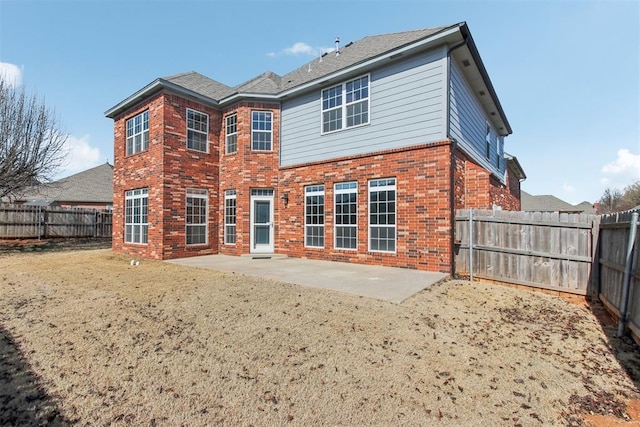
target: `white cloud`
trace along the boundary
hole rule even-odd
[[[326,47],[313,47],[303,42],[295,42],[292,46],[285,48],[278,52],[270,52],[266,54],[269,57],[276,57],[281,55],[298,56],[302,55],[315,56],[319,56],[324,53],[331,52],[335,50],[334,48]]]
[[[613,175],[619,175],[623,178],[629,178],[633,180],[640,179],[640,154],[633,154],[627,149],[618,149],[616,160],[607,164],[602,167],[601,172]]]
[[[6,81],[11,86],[18,86],[22,84],[22,69],[14,64],[4,62],[0,62],[0,78]]]
[[[63,166],[60,171],[59,177],[65,177],[99,165],[106,160],[102,158],[99,148],[90,146],[90,135],[85,135],[79,138],[69,134],[65,146],[67,156]]]

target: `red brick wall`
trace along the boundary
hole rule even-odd
[[[462,152],[457,150],[455,164],[455,203],[456,209],[466,209],[470,208],[479,209],[493,209],[494,204],[505,210],[520,210],[520,184],[518,180],[512,173],[508,173],[507,177],[506,184],[502,184],[499,180],[488,171],[481,166],[472,161],[469,157]]]
[[[114,251],[148,258],[163,259],[213,253],[217,253],[218,195],[218,145],[220,130],[220,113],[208,107],[168,93],[159,93],[147,101],[117,117],[114,122],[114,207],[112,244]],[[206,189],[209,193],[209,235],[207,244],[187,247],[185,237],[185,199],[187,187]],[[124,197],[126,190],[149,188],[148,245],[124,243]],[[186,149],[186,107],[209,114],[209,154]],[[125,155],[126,136],[125,132],[126,120],[149,109],[149,150],[129,156]]]
[[[221,121],[224,130],[220,133],[219,154],[221,159],[220,166],[220,197],[219,201],[220,225],[218,236],[220,254],[237,255],[250,253],[250,196],[252,188],[274,188],[274,221],[278,223],[279,207],[278,169],[279,165],[279,137],[280,109],[278,104],[243,102],[226,109],[223,113]],[[252,151],[251,146],[251,115],[253,110],[271,111],[273,115],[272,151],[268,152],[260,151]],[[236,245],[224,245],[224,192],[229,189],[235,189],[237,194],[236,203]],[[225,140],[224,117],[233,112],[237,113],[237,153],[225,154]],[[279,250],[277,238],[275,251]]]
[[[289,193],[289,204],[285,207],[278,201],[281,210],[280,219],[276,230],[277,252],[296,257],[412,268],[434,271],[449,272],[451,263],[450,234],[451,221],[450,198],[450,142],[439,143],[359,157],[285,168],[281,170],[280,189]],[[368,252],[368,179],[395,177],[397,190],[397,252],[392,254]],[[335,249],[333,225],[334,221],[333,190],[335,182],[358,181],[358,251]],[[304,248],[304,186],[324,183],[325,189],[325,249]]]

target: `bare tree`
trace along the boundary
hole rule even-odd
[[[62,164],[66,156],[65,144],[68,136],[59,129],[59,123],[52,110],[48,109],[45,104],[34,95],[28,97],[24,89],[14,87],[0,77],[0,197],[10,196],[36,183],[49,182]]]
[[[599,201],[601,214],[606,214],[623,210],[621,206],[623,195],[618,189],[605,188],[604,192]]]

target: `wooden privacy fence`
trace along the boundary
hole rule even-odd
[[[0,204],[0,238],[38,238],[71,237],[111,237],[112,227],[112,212],[105,210],[85,209],[18,205],[12,204]]]
[[[478,210],[459,210],[456,215],[456,240],[455,273],[461,275],[583,295],[596,285],[592,280],[592,262],[597,240],[599,216],[580,214]]]
[[[627,327],[640,340],[640,234],[638,222],[638,210],[602,216],[575,214],[473,210],[459,210],[456,215],[456,242],[455,273],[459,275],[527,286],[594,297],[599,299],[619,318],[618,335],[623,335]]]
[[[600,280],[598,291],[599,298],[606,305],[609,310],[618,316],[619,321],[618,335],[622,334],[627,327],[633,332],[636,337],[640,337],[640,235],[638,224],[638,211],[632,212],[631,211],[603,216],[601,220],[599,245],[596,254],[598,261],[599,276]]]

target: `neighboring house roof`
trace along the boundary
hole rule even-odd
[[[586,201],[576,205],[572,205],[552,195],[539,195],[535,196],[521,190],[521,211],[540,212],[550,212],[573,213],[577,213],[596,214],[595,210],[592,204]]]
[[[185,73],[157,79],[105,112],[106,117],[114,118],[158,91],[165,89],[172,90],[211,105],[221,106],[242,100],[255,98],[270,99],[278,101],[306,90],[316,90],[318,84],[325,85],[336,79],[367,72],[402,57],[443,45],[450,48],[456,47],[455,55],[458,60],[465,63],[464,71],[474,91],[487,91],[490,96],[480,99],[484,107],[491,112],[501,135],[505,136],[512,133],[511,129],[466,23],[462,22],[453,25],[429,28],[419,30],[369,36],[339,48],[339,55],[334,51],[315,59],[283,76],[268,71],[250,80],[232,88],[194,72]]]
[[[33,186],[28,188],[16,197],[16,201],[26,201],[33,204],[55,201],[60,202],[91,203],[100,203],[111,204],[113,200],[113,166],[108,163],[101,165],[50,183]]]

